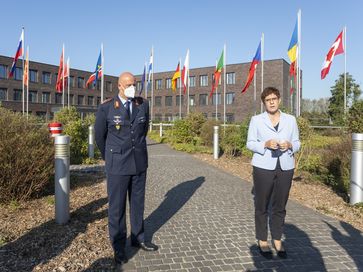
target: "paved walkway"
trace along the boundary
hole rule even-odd
[[[288,257],[285,261],[275,256],[273,260],[268,261],[259,255],[254,236],[254,217],[251,184],[202,162],[187,154],[177,152],[162,144],[149,144],[149,157],[150,165],[148,175],[146,199],[145,226],[148,237],[161,247],[157,253],[141,252],[129,253],[131,260],[123,267],[125,271],[245,271],[363,271],[363,234],[348,224],[323,215],[292,201],[288,202],[285,235]]]

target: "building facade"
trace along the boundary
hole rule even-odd
[[[260,95],[261,91],[261,65],[258,66],[256,73],[256,101],[254,97],[254,84],[253,81],[245,93],[241,93],[242,87],[246,80],[250,63],[226,65],[226,80],[225,109],[227,122],[241,122],[247,117],[261,111]],[[29,61],[29,113],[49,119],[62,107],[62,94],[55,91],[58,66]],[[152,120],[157,121],[171,121],[186,116],[188,109],[187,93],[182,88],[180,97],[180,80],[178,80],[176,91],[172,90],[172,79],[174,71],[153,73],[153,99],[151,99],[151,83],[147,88],[147,95],[144,90],[141,95],[149,99],[152,109]],[[190,69],[189,83],[189,112],[201,112],[209,119],[218,119],[223,121],[224,113],[224,81],[223,72],[217,89],[211,97],[210,95],[215,67],[203,67],[201,68]],[[70,69],[70,104],[76,107],[82,115],[95,112],[101,101],[100,82],[95,86],[86,87],[86,81],[92,72]],[[19,61],[13,79],[8,79],[8,74],[12,61],[10,57],[0,56],[0,105],[15,111],[22,111],[22,70],[21,61]],[[264,71],[263,86],[273,86],[280,90],[282,98],[282,106],[287,109],[291,109],[289,74],[289,64],[282,59],[264,61]],[[118,94],[117,85],[118,77],[105,75],[104,80],[104,97],[108,98]],[[141,75],[136,75],[136,84],[137,94],[141,89]],[[67,105],[67,91],[64,104]]]

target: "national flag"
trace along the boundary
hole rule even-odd
[[[143,76],[142,74],[141,84],[141,88],[139,92],[139,96],[141,95],[143,90],[146,77],[146,62],[144,65]]]
[[[180,70],[180,63],[179,61],[175,72],[172,79],[172,90],[175,91],[176,89],[177,84],[177,80],[180,79],[181,75]]]
[[[93,74],[91,74],[86,83],[87,88],[89,84],[92,83],[93,83],[93,86],[96,86],[97,80],[101,77],[102,77],[103,68],[102,61],[102,52],[100,52],[96,66],[95,71]]]
[[[252,61],[249,69],[249,73],[245,85],[242,90],[242,93],[244,93],[247,89],[252,81],[254,77],[254,74],[257,68],[257,64],[261,61],[261,42],[260,42],[254,57]]]
[[[290,96],[296,88],[295,84],[295,80],[297,75],[296,65],[296,61],[295,61],[290,64],[289,72],[290,78]]]
[[[181,79],[183,84],[184,90],[184,95],[186,92],[187,81],[189,70],[189,48],[187,51],[186,57],[184,63],[184,64],[181,75]]]
[[[58,72],[58,74],[56,84],[56,91],[58,92],[62,92],[63,88],[63,76],[64,70],[63,72],[64,64],[64,47],[63,47],[61,56],[60,61]]]
[[[344,53],[343,34],[345,34],[343,29],[338,36],[333,44],[330,49],[325,58],[321,72],[321,79],[324,79],[329,72],[330,68],[331,65],[335,55],[341,54]]]
[[[23,80],[25,86],[28,86],[29,80],[29,47],[27,50],[25,63],[24,67]]]
[[[22,29],[22,32],[20,37],[19,42],[16,53],[15,54],[12,64],[11,68],[8,75],[9,78],[12,78],[15,71],[16,65],[16,63],[20,56],[24,58],[24,29]]]
[[[210,97],[211,97],[214,91],[218,85],[223,66],[224,66],[224,50],[223,50],[220,57],[218,62],[214,73],[214,77],[212,85],[212,89],[210,93]]]
[[[150,84],[152,71],[153,67],[153,49],[152,49],[150,57],[149,65],[148,70],[148,76],[147,87]],[[147,92],[147,88],[146,86],[146,90]]]
[[[290,42],[287,53],[291,63],[295,62],[297,58],[297,54],[298,40],[298,21],[296,21],[296,22],[292,36]]]

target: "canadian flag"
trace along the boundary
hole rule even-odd
[[[341,54],[344,53],[344,45],[343,41],[344,29],[338,36],[333,44],[330,49],[325,58],[321,72],[321,79],[324,79],[329,72],[330,68],[331,65],[335,55]]]

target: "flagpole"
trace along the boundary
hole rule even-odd
[[[29,104],[29,46],[27,46],[27,78],[27,82],[26,87],[27,85],[26,92],[27,99],[26,102],[26,115],[28,120]],[[24,80],[24,74],[23,75],[23,82]],[[24,71],[22,72],[24,73]]]
[[[301,77],[300,79],[301,73],[300,69],[301,63],[301,9],[299,9],[298,14],[298,76],[297,80],[298,84],[298,91],[296,92],[298,96],[297,99],[297,117],[301,116],[300,115],[300,110],[301,104],[300,106],[301,100]]]
[[[63,53],[65,53],[64,48],[64,42],[63,45],[63,52],[62,59],[63,57],[62,64],[62,105],[64,109],[65,100],[64,97],[65,96],[64,93],[64,74],[65,76],[64,70],[65,66],[64,68],[64,58],[65,54]]]
[[[181,60],[181,58],[180,56],[179,62],[180,64],[179,68],[180,74],[180,76],[179,80],[180,78],[179,91],[179,119],[181,119],[181,102],[180,104],[181,100],[181,93],[182,79],[181,74],[182,76]]]
[[[154,91],[153,81],[154,65],[154,50],[152,45],[152,67],[151,74],[152,72],[151,77],[151,97],[152,101],[151,105],[152,103],[151,110],[151,123],[153,120],[153,116],[154,100],[154,95],[153,91]]]
[[[145,99],[147,99],[147,73],[146,75],[147,71],[147,63],[146,59],[144,65],[144,69],[145,73],[144,71],[145,76],[143,82],[144,86],[143,84],[144,87]]]
[[[68,56],[67,63],[67,75],[68,73],[67,82],[67,86],[68,84],[67,89],[68,93],[67,98],[68,110],[70,107],[70,59]]]
[[[24,46],[25,42],[24,27],[22,29],[22,40],[23,38],[22,43],[22,69],[24,75]],[[22,106],[23,116],[25,113],[25,89],[24,82],[24,78],[23,76],[22,85],[22,96],[23,100],[22,102]]]
[[[101,45],[101,67],[102,71],[101,78],[101,104],[104,100],[104,54],[103,49],[104,51],[103,44],[102,42]],[[98,71],[96,68],[96,73],[98,73]]]
[[[346,114],[347,110],[347,105],[346,88],[346,25],[344,28],[344,114]]]
[[[189,68],[186,74],[187,74],[187,84],[188,82],[187,91],[187,115],[189,115],[189,86],[190,82],[189,79],[190,81],[189,76]],[[189,65],[190,67],[190,64]]]
[[[223,59],[224,65],[224,79],[223,77],[224,84],[223,89],[224,87],[224,111],[223,115],[224,121],[224,132],[225,134],[226,117],[226,42],[224,45],[224,61]]]
[[[258,114],[257,113],[257,104],[256,106],[257,100],[257,96],[256,92],[257,94],[256,83],[256,70],[258,69],[255,69],[254,74],[254,115]]]
[[[262,33],[261,40],[261,94],[262,94],[264,87],[264,33]],[[263,104],[261,100],[260,105],[260,111],[262,114],[263,110]],[[257,100],[257,96],[255,99]]]

